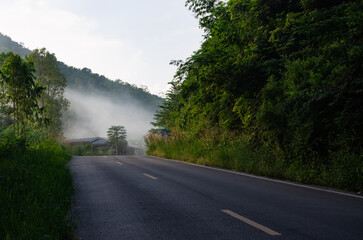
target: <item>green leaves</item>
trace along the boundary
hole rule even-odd
[[[196,136],[210,128],[217,128],[226,131],[237,131],[257,149],[266,145],[275,157],[290,160],[297,159],[308,166],[311,158],[318,162],[313,164],[328,164],[333,153],[344,151],[357,155],[362,153],[363,112],[362,105],[363,94],[362,63],[363,59],[362,18],[363,1],[299,1],[281,0],[277,1],[257,0],[231,0],[226,3],[204,0],[189,0],[185,3],[195,13],[207,35],[199,50],[184,61],[176,61],[178,68],[167,99],[156,117],[156,125],[174,129],[180,129]]]
[[[12,114],[15,122],[14,126],[14,130],[19,137],[20,133],[22,129],[22,134],[25,135],[25,127],[28,121],[33,122],[34,118],[40,109],[37,103],[37,98],[44,89],[36,84],[34,80],[34,66],[32,61],[27,57],[24,61],[20,56],[10,52],[3,57],[3,62],[0,71],[1,86],[4,94],[2,104],[8,105],[12,105]]]
[[[112,126],[108,129],[107,133],[108,137],[108,141],[112,144],[116,151],[116,155],[118,155],[120,153],[125,153],[126,149],[125,148],[125,144],[127,147],[126,135],[126,131],[124,127],[122,126]]]
[[[45,90],[38,95],[38,103],[44,110],[42,113],[42,121],[46,127],[49,133],[54,136],[58,136],[62,134],[62,114],[66,111],[69,106],[69,102],[64,96],[64,92],[67,85],[67,81],[63,74],[61,74],[58,68],[58,62],[54,54],[49,53],[45,48],[41,49],[37,49],[32,52],[29,57],[34,63],[36,72],[35,70],[36,83]]]
[[[167,99],[156,117],[157,125],[171,129],[171,135],[166,139],[149,136],[149,153],[161,156],[232,168],[235,161],[240,166],[251,166],[241,170],[258,172],[259,167],[268,172],[275,168],[277,174],[271,175],[304,182],[357,190],[362,189],[363,143],[363,26],[363,1],[334,1],[304,0],[300,1],[282,0],[273,1],[263,0],[231,0],[226,4],[218,4],[217,1],[188,0],[187,4],[194,11],[207,35],[199,50],[183,62],[177,62],[178,69]],[[235,148],[231,143],[240,141],[244,144]],[[233,137],[223,142],[223,135]],[[258,155],[263,156],[263,161],[258,161]],[[250,157],[245,157],[246,152],[250,152]],[[235,160],[229,156],[237,155]]]

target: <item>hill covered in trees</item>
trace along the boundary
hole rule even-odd
[[[162,156],[180,159],[298,181],[354,190],[363,190],[363,184],[363,48],[362,1],[344,0],[331,1],[311,0],[292,1],[288,0],[271,1],[261,0],[252,1],[244,0],[231,0],[224,2],[213,0],[187,0],[186,5],[193,11],[205,33],[205,39],[200,49],[184,61],[173,61],[178,67],[170,93],[156,117],[157,125],[172,129],[170,138],[166,139],[151,135],[148,141],[149,153]]]
[[[23,47],[24,46],[20,43],[15,42],[9,37],[1,33],[0,34],[0,53],[5,52],[12,52],[18,54],[23,57],[26,55],[28,55],[32,52],[28,49]]]
[[[74,90],[86,92],[105,92],[108,96],[118,98],[121,100],[125,98],[129,98],[132,97],[136,101],[148,108],[152,111],[154,111],[163,103],[163,99],[155,95],[151,94],[145,89],[140,88],[135,85],[130,84],[121,80],[112,81],[104,76],[96,73],[92,73],[92,70],[87,68],[79,69],[69,66],[61,62],[60,61],[58,66],[61,73],[63,73],[67,80],[68,87]]]
[[[163,99],[155,95],[151,94],[145,89],[130,84],[121,80],[112,81],[104,76],[96,73],[92,73],[92,70],[87,68],[80,69],[69,66],[62,62],[58,62],[58,67],[60,72],[66,77],[67,81],[68,87],[72,89],[86,91],[106,91],[109,95],[114,96],[123,97],[127,95],[134,97],[142,103],[148,105],[151,109],[155,110],[163,101]],[[26,48],[24,48],[22,43],[18,43],[14,41],[9,37],[1,33],[0,34],[0,52],[12,52],[18,54],[23,57],[26,55],[30,55],[32,51]]]
[[[94,73],[88,68],[79,69],[69,66],[62,62],[58,61],[57,66],[60,73],[66,78],[67,86],[65,94],[66,98],[71,102],[68,111],[64,114],[63,119],[64,130],[65,136],[73,138],[77,137],[106,136],[107,129],[112,125],[124,125],[128,130],[131,139],[140,139],[151,127],[150,123],[153,119],[154,114],[163,101],[163,99],[148,92],[147,88],[140,88],[136,86],[120,80],[112,81],[104,76]],[[13,52],[23,57],[32,53],[29,49],[24,48],[22,44],[12,41],[11,38],[0,33],[0,52]],[[53,53],[54,60],[56,59]]]

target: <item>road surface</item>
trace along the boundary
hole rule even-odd
[[[341,240],[356,239],[363,239],[363,198],[298,186],[281,182],[252,177],[221,170],[195,166],[188,164],[151,157],[135,156],[110,156],[106,157],[74,157],[69,164],[76,186],[75,203],[73,213],[79,223],[76,235],[83,240],[142,239],[170,240],[175,239],[254,239],[337,239]]]

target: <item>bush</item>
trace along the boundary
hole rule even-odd
[[[148,148],[147,154],[172,159],[176,159],[188,162],[246,172],[248,173],[289,180],[309,184],[313,184],[336,188],[353,191],[363,191],[363,156],[344,152],[339,152],[331,153],[328,159],[321,161],[321,159],[311,159],[307,161],[303,157],[292,160],[283,158],[277,154],[271,154],[271,150],[265,146],[253,147],[249,144],[248,140],[232,132],[223,132],[211,130],[197,137],[197,136],[175,129],[174,129],[169,137],[165,137],[151,133],[144,139]]]
[[[68,211],[71,205],[71,197],[74,193],[72,182],[72,178],[68,168],[65,165],[69,160],[71,156],[62,149],[60,145],[53,140],[43,137],[42,139],[29,141],[9,135],[2,135],[0,149],[1,154],[0,169],[0,239],[22,239],[26,240],[35,239],[72,239],[72,223],[68,216]],[[12,150],[7,152],[8,148]],[[20,149],[23,151],[16,151]]]
[[[12,133],[8,131],[3,131],[0,135],[0,159],[3,159],[12,154],[18,152],[24,152],[28,144],[28,142],[25,138],[17,137]]]

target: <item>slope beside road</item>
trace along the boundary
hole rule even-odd
[[[76,201],[73,212],[78,218],[77,236],[83,240],[94,239],[209,239],[363,239],[363,198],[296,186],[279,182],[216,170],[212,168],[203,168],[187,164],[150,157],[134,156],[110,156],[108,157],[74,157],[69,165],[73,174],[77,192],[75,197]]]

